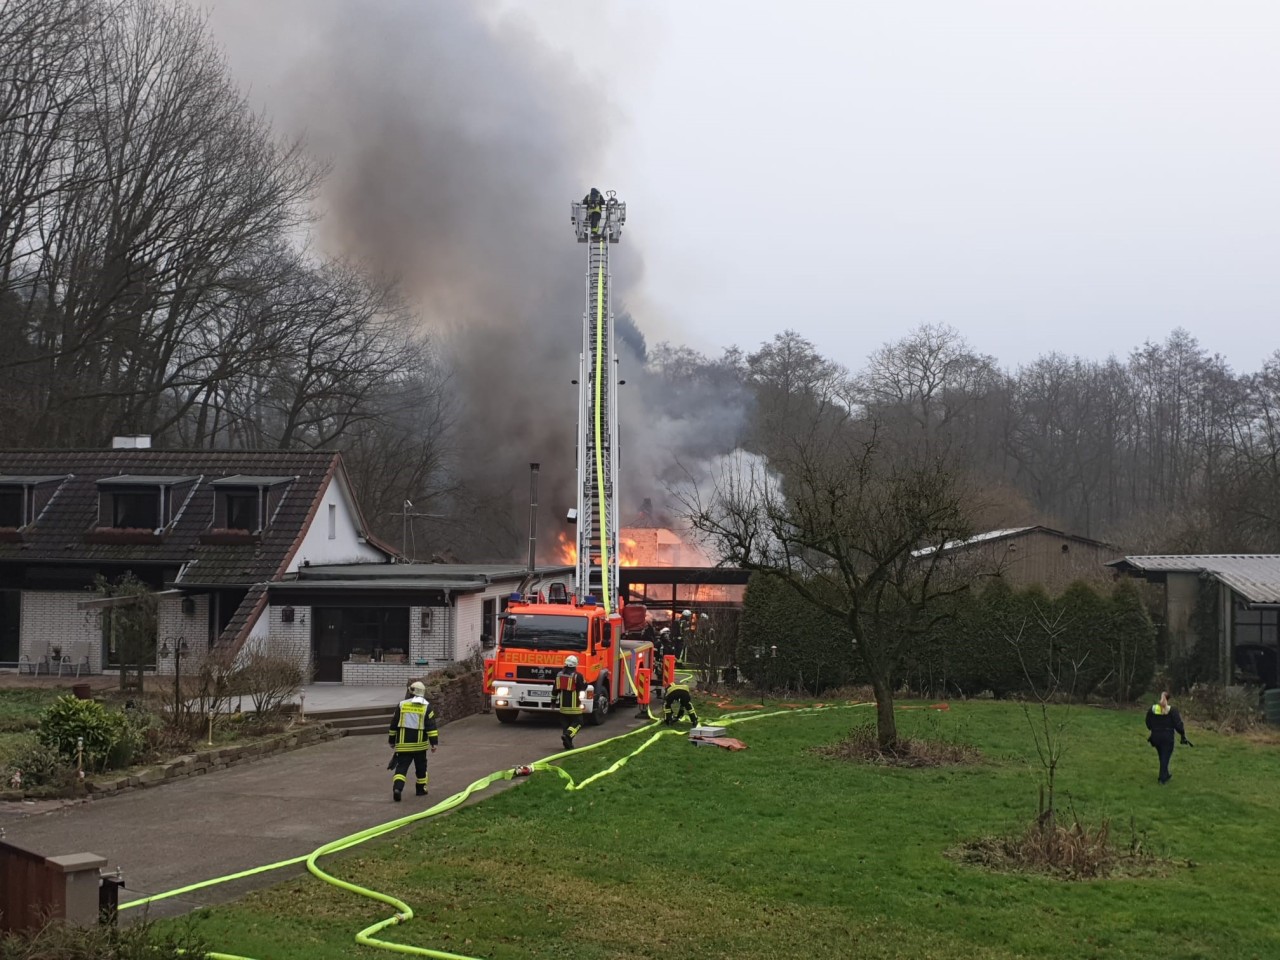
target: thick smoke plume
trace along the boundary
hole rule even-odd
[[[563,58],[545,50],[521,23],[474,4],[391,0],[358,3],[335,0],[223,0],[211,11],[211,25],[228,50],[233,71],[282,130],[304,136],[310,149],[333,165],[323,194],[319,238],[325,252],[346,256],[398,277],[452,362],[459,417],[457,467],[465,496],[451,508],[468,510],[457,552],[474,560],[520,556],[530,461],[542,463],[540,528],[556,532],[574,499],[576,387],[586,257],[569,224],[569,204],[593,186],[627,192],[600,167],[613,123],[608,103]],[[666,395],[641,371],[643,337],[619,330],[622,360],[623,498],[619,505],[624,522],[661,489],[661,477],[682,454],[715,452],[724,442],[692,426],[693,413],[666,409]],[[625,235],[614,249],[615,313],[642,279],[642,260]]]

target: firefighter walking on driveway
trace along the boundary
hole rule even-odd
[[[553,690],[554,702],[560,713],[562,729],[561,743],[565,750],[573,749],[573,739],[581,729],[583,710],[582,700],[586,690],[585,677],[577,670],[578,662],[577,656],[569,655],[565,659],[563,668],[555,675]]]
[[[416,681],[409,687],[409,697],[399,703],[389,726],[389,743],[394,751],[393,799],[398,803],[407,780],[407,772],[411,762],[415,769],[416,796],[425,796],[428,792],[427,751],[435,752],[439,741],[435,709],[425,697],[425,685]]]
[[[669,726],[673,725],[687,713],[693,728],[700,724],[697,715],[693,708],[691,695],[688,685],[681,681],[677,681],[667,689],[664,700],[664,724]]]
[[[1162,786],[1172,778],[1168,768],[1174,749],[1174,736],[1175,732],[1180,736],[1182,745],[1192,747],[1191,743],[1186,737],[1183,722],[1177,708],[1169,705],[1167,692],[1162,692],[1159,701],[1150,707],[1145,718],[1146,725],[1150,732],[1148,742],[1157,750],[1160,766],[1158,781]]]

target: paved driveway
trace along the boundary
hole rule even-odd
[[[6,839],[49,856],[86,852],[98,854],[122,868],[129,899],[172,890],[199,881],[306,854],[326,842],[404,815],[447,797],[493,771],[536,760],[559,750],[559,720],[524,716],[516,725],[500,725],[492,715],[478,715],[442,727],[440,747],[430,760],[430,798],[407,795],[399,805],[391,801],[391,774],[385,769],[389,754],[385,739],[374,736],[348,737],[220,771],[142,790],[3,820]],[[301,865],[196,892],[152,905],[151,915],[174,914],[225,900],[303,869]],[[600,727],[585,726],[578,739],[580,745],[622,733],[641,725],[626,707]]]

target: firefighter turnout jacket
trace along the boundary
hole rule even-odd
[[[565,714],[579,714],[583,713],[582,696],[586,688],[586,681],[582,674],[575,669],[565,667],[554,676],[553,692],[554,702],[560,713]]]
[[[417,752],[438,745],[437,717],[434,708],[425,697],[415,696],[399,702],[389,727],[389,743],[398,752]]]

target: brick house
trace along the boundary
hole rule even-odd
[[[496,629],[504,595],[540,581],[513,565],[417,565],[397,563],[394,551],[369,534],[339,453],[311,451],[171,451],[120,445],[110,450],[0,451],[0,668],[42,660],[53,649],[93,672],[114,672],[120,665],[111,630],[111,607],[96,600],[95,581],[131,573],[159,592],[155,671],[173,671],[174,659],[158,654],[185,643],[184,667],[200,662],[214,646],[234,652],[256,648],[289,655],[303,666],[307,676],[330,681],[392,683],[476,651]],[[554,568],[538,574],[563,578],[569,568]]]

